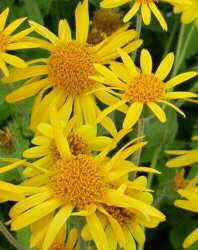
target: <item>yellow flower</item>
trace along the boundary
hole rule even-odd
[[[175,201],[175,206],[189,211],[198,213],[198,186],[197,188],[198,181],[198,177],[195,177],[191,180],[190,180],[188,185],[183,189],[178,190],[178,192],[184,199]],[[189,235],[188,235],[183,244],[183,247],[186,248],[190,247],[193,244],[197,241],[198,241],[198,228],[197,228]]]
[[[131,154],[135,152],[146,144],[145,142],[133,144],[137,139],[128,143],[110,158],[106,156],[117,144],[112,143],[106,147],[98,154],[83,154],[73,155],[68,145],[66,136],[64,136],[64,130],[58,117],[58,113],[55,109],[51,109],[52,122],[54,135],[56,135],[56,141],[61,157],[60,159],[53,162],[53,168],[35,166],[35,164],[26,162],[26,166],[35,168],[43,173],[38,179],[32,177],[25,181],[27,187],[27,180],[30,190],[37,191],[37,193],[31,195],[29,189],[27,193],[27,197],[12,207],[9,214],[11,218],[11,230],[19,230],[35,223],[51,214],[49,225],[43,239],[42,250],[47,250],[53,243],[58,233],[65,224],[70,216],[84,216],[89,229],[98,249],[103,250],[108,250],[108,242],[102,225],[96,213],[99,208],[104,205],[121,207],[136,210],[144,217],[150,216],[163,221],[165,216],[156,209],[140,200],[131,197],[127,194],[122,194],[117,186],[121,179],[125,179],[128,186],[128,174],[134,171],[142,171],[154,173],[160,173],[153,169],[145,167],[138,167],[131,162],[126,160]],[[121,131],[118,137],[121,138],[125,133]],[[24,183],[18,187],[23,188]],[[6,165],[4,168],[9,169]]]
[[[173,168],[178,167],[182,167],[190,165],[194,163],[198,162],[198,149],[193,149],[195,150],[168,150],[165,152],[171,155],[180,155],[175,158],[168,161],[166,165],[169,167]],[[198,136],[195,136],[191,139],[195,140],[198,140]]]
[[[180,2],[181,3],[172,3],[174,6],[174,12],[177,13],[181,13],[181,22],[184,24],[188,24],[195,21],[197,22],[197,26],[198,24],[198,1],[196,0],[188,0],[189,4],[184,4]]]
[[[57,101],[57,105],[62,107],[68,111],[68,115],[72,114],[78,118],[79,123],[83,123],[84,119],[86,123],[95,124],[96,116],[100,111],[96,104],[94,91],[95,92],[97,88],[97,97],[103,100],[103,95],[108,97],[108,88],[89,79],[89,75],[95,74],[95,70],[93,64],[97,62],[104,63],[108,63],[118,56],[116,49],[121,47],[128,52],[133,51],[141,45],[142,41],[138,40],[128,44],[137,37],[137,32],[133,30],[127,30],[128,24],[96,46],[89,45],[87,42],[89,27],[88,1],[86,0],[82,3],[78,3],[75,14],[76,20],[76,38],[72,40],[70,28],[66,20],[61,20],[59,23],[58,36],[57,36],[44,27],[34,22],[29,22],[35,31],[50,41],[41,40],[34,38],[29,38],[29,40],[48,51],[50,55],[48,58],[42,58],[29,63],[29,67],[23,70],[15,70],[8,79],[3,79],[4,82],[12,82],[34,77],[38,76],[42,76],[42,80],[35,80],[23,86],[7,96],[6,100],[11,103],[22,100],[31,96],[37,95],[40,90],[44,91],[51,88],[53,89],[42,99],[42,95],[36,108],[37,113],[35,116],[39,120],[38,124],[48,111],[49,105],[52,99]],[[37,64],[39,61],[44,63],[44,65],[34,65],[35,61]]]
[[[20,58],[16,56],[9,54],[8,51],[23,49],[30,48],[34,48],[35,44],[25,40],[26,36],[33,31],[33,28],[29,28],[18,33],[13,35],[13,32],[27,19],[25,18],[20,18],[14,21],[6,27],[5,26],[7,18],[9,13],[9,9],[7,7],[0,15],[0,69],[3,73],[4,75],[8,77],[9,76],[9,72],[6,63],[18,68],[24,68],[27,66],[25,62]]]
[[[157,226],[163,220],[159,218],[153,217],[148,214],[148,217],[142,216],[142,214],[137,210],[126,207],[104,205],[98,209],[98,216],[105,230],[106,235],[112,250],[117,250],[118,245],[124,249],[136,249],[136,241],[140,246],[144,244],[145,240],[145,235],[143,227],[153,228]],[[147,185],[147,181],[146,177],[141,176],[130,182],[126,186],[125,184],[120,186],[120,193],[125,193],[134,199],[141,201],[150,206],[153,201],[153,198],[149,191],[146,187]],[[82,237],[86,240],[91,240],[92,238],[87,224],[82,231]]]
[[[76,124],[75,120],[71,120],[69,121],[62,121],[61,126],[63,130],[62,144],[58,140],[59,140],[57,136],[56,124],[53,125],[53,120],[50,125],[50,123],[42,123],[38,126],[36,135],[33,139],[32,142],[35,146],[28,149],[23,153],[23,156],[28,159],[32,159],[39,158],[33,162],[34,165],[45,168],[47,165],[47,168],[53,168],[54,163],[61,158],[60,151],[61,151],[58,145],[63,145],[70,150],[72,155],[76,156],[80,154],[85,154],[89,155],[95,152],[100,151],[104,148],[113,143],[113,139],[105,136],[97,136],[97,128],[91,125],[83,125],[78,128],[74,125]],[[30,168],[26,168],[23,173],[26,176],[33,176],[38,174],[39,172],[34,169]],[[66,114],[60,114],[58,115],[66,116]]]
[[[184,116],[186,115],[178,108],[166,100],[179,99],[185,99],[191,97],[197,97],[195,93],[180,91],[172,91],[168,92],[166,91],[197,75],[197,72],[189,72],[181,74],[164,83],[164,80],[170,72],[173,64],[174,58],[173,53],[169,53],[162,61],[155,73],[152,73],[152,59],[150,54],[146,49],[141,51],[140,61],[141,71],[134,64],[132,60],[127,53],[120,49],[119,52],[124,63],[112,62],[110,69],[102,65],[98,64],[95,65],[96,70],[102,75],[99,77],[92,77],[100,82],[104,82],[111,86],[116,88],[121,91],[121,94],[114,91],[114,95],[120,96],[121,100],[106,108],[97,119],[98,123],[109,113],[118,108],[122,105],[128,103],[129,107],[123,123],[123,128],[130,128],[137,122],[141,115],[144,106],[147,106],[161,122],[166,122],[166,115],[164,111],[157,103],[165,104],[168,105]]]
[[[118,7],[124,4],[129,3],[131,4],[131,7],[127,14],[124,17],[124,22],[128,22],[131,18],[135,16],[138,11],[141,10],[141,14],[143,21],[145,25],[149,25],[151,21],[151,13],[153,13],[157,19],[160,24],[162,28],[162,29],[167,31],[167,24],[163,16],[156,5],[159,1],[157,0],[111,0],[103,0],[101,4],[101,7],[106,8],[113,8]],[[175,0],[170,0],[170,2],[175,2]]]

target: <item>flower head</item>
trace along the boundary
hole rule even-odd
[[[104,64],[119,56],[116,49],[121,47],[128,52],[135,50],[141,43],[140,39],[129,44],[132,40],[136,38],[137,34],[134,30],[127,30],[129,26],[125,26],[113,34],[97,45],[94,46],[87,43],[89,28],[89,24],[88,1],[86,0],[82,3],[79,3],[75,11],[76,23],[76,36],[73,40],[71,36],[71,31],[66,20],[61,20],[59,23],[58,36],[57,36],[44,27],[34,22],[30,22],[31,27],[48,41],[29,37],[29,41],[36,44],[49,52],[49,57],[36,60],[29,62],[29,67],[23,70],[13,72],[9,78],[4,78],[3,82],[13,82],[30,78],[33,78],[31,81],[7,96],[6,100],[11,103],[22,100],[26,98],[37,94],[41,90],[40,96],[36,102],[38,105],[33,111],[33,116],[38,118],[37,125],[48,117],[47,114],[49,105],[52,99],[56,101],[58,106],[68,110],[68,116],[73,115],[77,117],[80,124],[84,122],[91,124],[95,124],[96,117],[100,110],[96,105],[95,96],[95,91],[103,100],[103,96],[107,96],[110,90],[103,85],[97,83],[88,77],[96,73],[93,63],[100,63]],[[111,128],[113,124],[109,125],[110,121],[107,121],[105,126]],[[44,95],[45,90],[50,90],[47,95]],[[43,79],[34,78],[39,76]],[[42,63],[36,66],[35,63]]]
[[[177,13],[181,13],[181,22],[184,24],[188,24],[194,22],[196,22],[198,26],[198,1],[196,0],[185,0],[185,2],[181,4],[181,2],[170,2],[174,7],[174,12]],[[168,1],[170,0],[166,0]]]
[[[28,189],[26,198],[12,207],[10,211],[11,223],[12,230],[18,230],[29,225],[34,226],[34,223],[38,222],[42,219],[49,218],[49,225],[46,232],[43,237],[42,250],[46,250],[51,247],[58,233],[65,224],[70,216],[84,216],[87,224],[91,231],[92,236],[98,248],[104,250],[108,249],[108,242],[103,227],[97,215],[97,211],[103,206],[116,206],[124,208],[126,207],[139,212],[143,217],[151,216],[162,221],[165,216],[156,209],[140,200],[136,199],[135,197],[131,198],[128,194],[120,193],[119,188],[123,183],[123,179],[126,180],[124,184],[130,187],[128,179],[128,174],[134,171],[142,171],[154,173],[160,173],[152,168],[143,167],[139,167],[127,160],[128,157],[146,144],[145,142],[135,143],[139,138],[132,141],[123,147],[113,156],[109,158],[108,154],[116,145],[118,141],[128,132],[122,129],[117,135],[113,142],[105,147],[97,154],[83,154],[73,155],[67,141],[67,135],[64,134],[64,127],[59,119],[56,109],[51,109],[53,132],[49,127],[45,127],[47,132],[55,135],[56,145],[60,155],[59,160],[53,160],[51,167],[46,159],[42,158],[36,162],[31,163],[25,162],[26,168],[34,168],[41,173],[27,179],[19,186],[23,187],[27,186],[36,193],[32,194]],[[9,165],[1,168],[4,172],[14,168]],[[40,136],[41,141],[46,143],[46,138]],[[43,153],[35,155],[37,157],[42,157]],[[98,239],[98,233],[102,236]],[[45,151],[48,152],[48,146]],[[17,161],[18,166],[21,164]]]
[[[110,244],[116,247],[112,249],[117,249],[118,245],[124,249],[133,246],[133,249],[136,249],[136,244],[143,245],[145,241],[145,235],[142,227],[155,228],[162,220],[158,218],[150,216],[145,217],[140,214],[138,210],[127,207],[122,207],[114,205],[102,205],[98,210],[98,216],[102,224]],[[136,199],[146,204],[151,206],[153,199],[149,189],[146,188],[147,183],[147,179],[145,177],[141,176],[130,182],[126,185],[120,188],[120,193],[126,194],[133,199]],[[82,231],[82,237],[86,240],[92,239],[88,225],[86,225]]]
[[[0,69],[7,78],[9,76],[9,72],[6,64],[9,64],[17,68],[24,68],[27,66],[25,62],[20,58],[11,54],[8,53],[8,51],[37,47],[36,45],[28,41],[26,41],[27,35],[33,31],[33,28],[29,28],[20,32],[16,34],[13,34],[18,27],[27,19],[25,18],[20,18],[14,21],[6,27],[5,28],[7,18],[9,13],[9,9],[7,7],[0,15]]]
[[[173,53],[169,53],[163,60],[155,73],[152,72],[152,59],[150,53],[146,50],[141,50],[140,63],[141,69],[138,69],[134,64],[132,60],[126,52],[119,50],[123,63],[112,62],[110,69],[99,64],[95,65],[96,70],[102,75],[99,77],[94,77],[94,79],[98,79],[98,81],[103,82],[120,90],[120,93],[114,91],[114,95],[120,97],[120,101],[116,102],[101,113],[97,120],[99,122],[109,113],[116,109],[121,105],[128,104],[129,106],[126,116],[123,123],[123,127],[126,128],[132,127],[139,119],[143,110],[144,106],[147,106],[161,122],[166,122],[166,116],[164,111],[157,103],[165,104],[171,107],[184,116],[184,113],[174,105],[167,100],[193,97],[197,97],[197,95],[191,92],[171,91],[166,91],[197,75],[197,72],[189,72],[181,74],[166,82],[164,80],[170,72],[173,64],[174,58]]]
[[[158,4],[158,2],[163,2],[163,0],[133,0],[135,1],[127,0],[114,0],[116,1],[108,0],[103,0],[101,4],[101,7],[106,8],[113,8],[118,7],[124,4],[129,3],[131,4],[131,8],[130,9],[124,17],[124,22],[128,22],[132,17],[134,17],[139,10],[141,11],[141,15],[144,23],[145,25],[149,25],[151,21],[151,13],[153,13],[157,19],[161,26],[163,30],[167,30],[167,25],[165,20],[163,16],[159,10],[157,6]],[[173,3],[176,1],[174,0],[169,0],[168,2]]]

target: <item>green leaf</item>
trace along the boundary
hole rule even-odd
[[[44,24],[42,15],[38,5],[37,1],[33,0],[24,0],[25,6],[25,10],[26,8],[28,18],[41,24]]]

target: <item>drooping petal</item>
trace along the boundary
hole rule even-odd
[[[93,240],[94,240],[96,245],[98,249],[103,250],[108,250],[108,244],[106,236],[102,225],[100,221],[95,213],[93,213],[93,214],[86,217],[86,219],[88,226],[89,231],[92,236]]]
[[[43,250],[48,250],[52,244],[57,235],[63,226],[66,222],[68,218],[71,214],[73,207],[72,205],[66,205],[60,209],[56,214],[51,222],[47,231],[46,236],[43,243]]]
[[[143,108],[144,104],[139,102],[135,102],[131,104],[124,120],[123,124],[123,128],[125,129],[130,128],[135,125],[136,121],[137,122],[141,115]]]
[[[162,108],[160,106],[153,102],[148,102],[147,104],[148,106],[154,114],[162,123],[166,122],[166,115]]]
[[[141,6],[141,13],[144,24],[149,25],[151,21],[151,12],[149,8],[148,9],[148,5],[143,3]]]
[[[159,22],[162,28],[163,28],[166,32],[168,28],[166,22],[164,18],[160,12],[155,4],[156,3],[151,2],[150,4],[149,2],[149,8],[150,6],[151,10]]]

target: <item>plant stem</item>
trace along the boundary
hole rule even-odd
[[[140,119],[138,122],[137,129],[137,137],[140,137],[144,135],[144,119]],[[136,155],[135,153],[133,160],[134,158],[134,163],[137,165],[139,165],[141,155],[142,149],[141,147],[136,153]],[[138,141],[141,142],[141,140]]]
[[[178,27],[179,21],[178,23],[178,19],[176,19],[174,23],[174,25],[171,33],[168,40],[164,51],[163,58],[165,57],[168,52],[169,52],[174,38]]]
[[[138,13],[136,19],[136,25],[137,39],[141,38],[140,37],[142,26],[142,20],[141,15],[142,14]],[[132,56],[134,63],[137,55],[137,49],[133,54],[133,56]]]
[[[10,243],[12,245],[17,249],[20,250],[24,250],[16,240],[7,229],[1,221],[0,222],[0,231]]]
[[[172,74],[172,76],[175,76],[177,72],[178,66],[177,66],[180,54],[181,54],[180,50],[181,50],[183,39],[185,31],[185,26],[183,23],[180,28],[179,38],[178,40],[176,52],[175,59],[175,63],[174,68]]]
[[[187,48],[188,48],[189,43],[191,39],[195,26],[194,22],[191,26],[191,28],[187,35],[187,37],[185,37],[185,31],[186,25],[183,24],[181,28],[178,44],[177,49],[175,62],[175,66],[173,71],[172,76],[175,76],[179,70],[180,67],[185,57]],[[183,43],[184,41],[184,45]],[[182,47],[182,51],[181,49]]]

